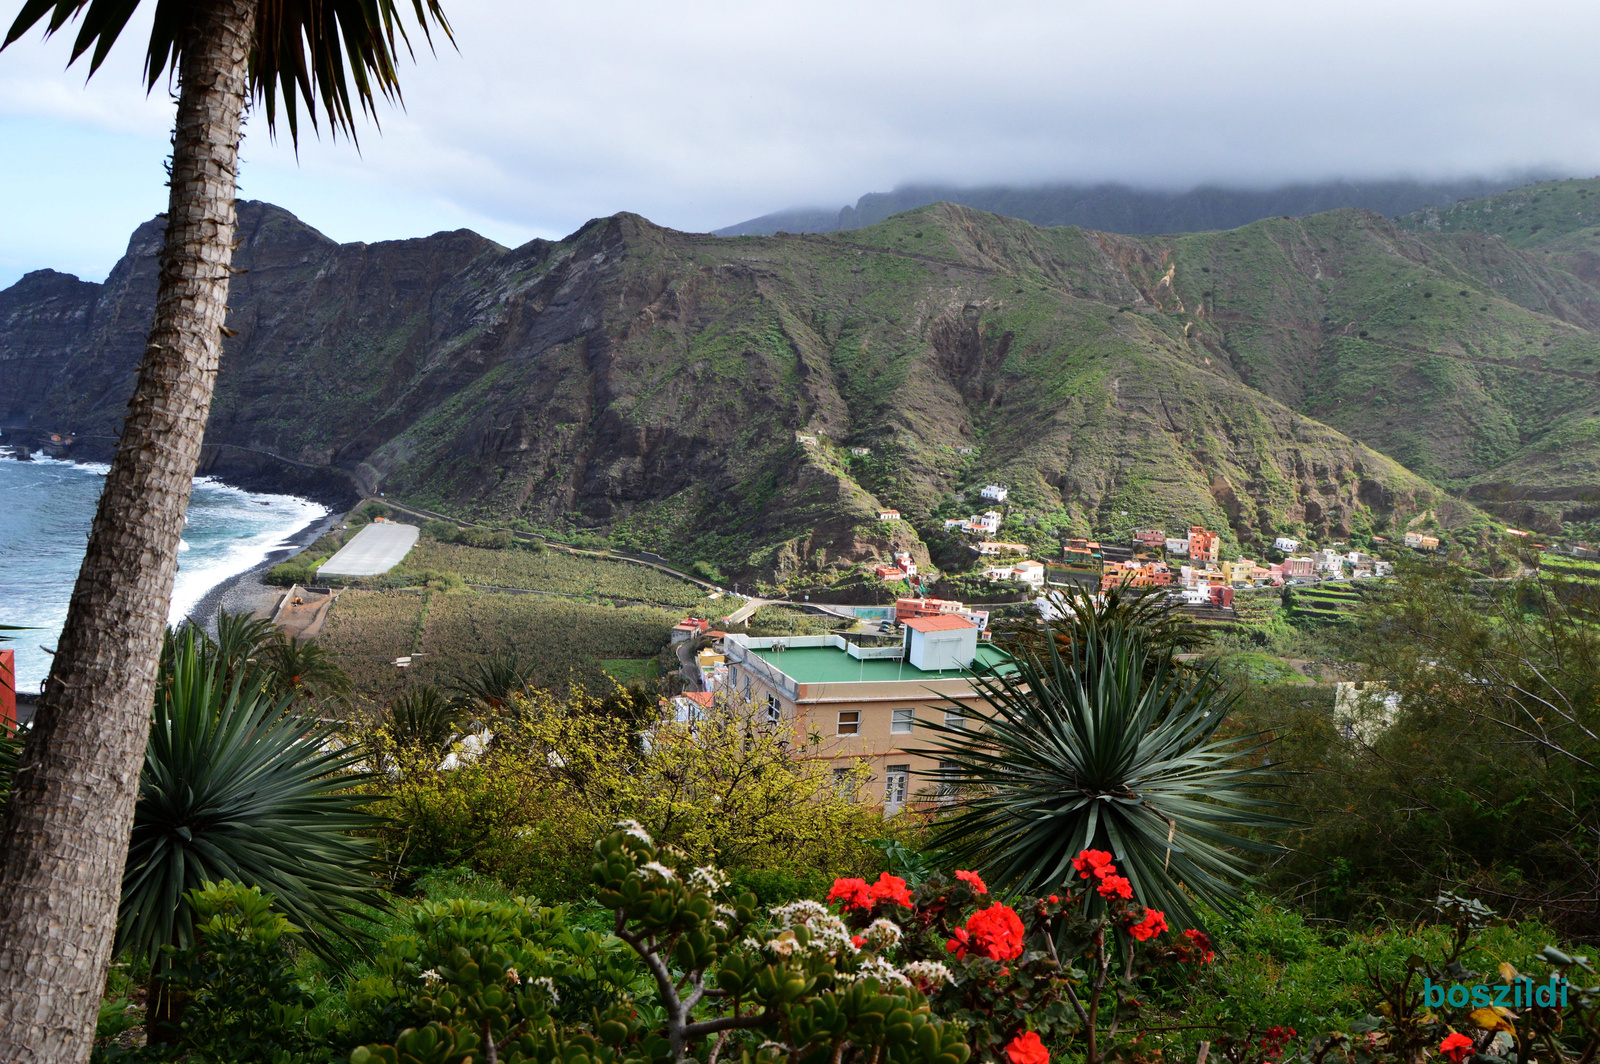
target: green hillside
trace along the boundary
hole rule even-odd
[[[596,220],[566,239],[507,250],[466,232],[380,245],[337,245],[270,205],[245,204],[228,342],[207,438],[206,472],[296,487],[307,476],[339,477],[421,507],[566,535],[586,534],[773,587],[818,586],[897,550],[946,551],[941,520],[986,509],[976,492],[989,481],[1010,487],[1002,536],[1048,552],[1062,533],[1116,537],[1143,526],[1223,528],[1229,547],[1257,548],[1281,533],[1316,540],[1394,530],[1428,516],[1451,528],[1484,522],[1479,504],[1524,527],[1554,529],[1600,497],[1600,294],[1573,243],[1529,249],[1482,229],[1426,229],[1352,209],[1227,231],[1147,238],[1030,224],[945,203],[919,208],[868,228],[821,235],[724,238],[670,231],[631,214]],[[0,421],[111,439],[138,350],[130,323],[155,280],[147,225],[104,287],[37,274],[0,296],[0,369],[20,386],[0,401]],[[899,509],[905,520],[878,522],[880,507]]]

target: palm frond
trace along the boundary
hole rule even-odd
[[[1113,851],[1141,902],[1195,924],[1198,919],[1189,894],[1220,912],[1236,908],[1251,869],[1243,854],[1277,849],[1245,833],[1292,824],[1270,810],[1280,805],[1260,792],[1274,783],[1273,766],[1260,759],[1257,737],[1216,738],[1229,705],[1209,673],[1193,675],[1160,661],[1150,668],[1148,644],[1133,631],[1089,630],[1063,648],[1058,640],[1046,640],[1043,654],[1024,653],[979,673],[973,683],[991,711],[981,728],[967,729],[920,721],[919,726],[936,734],[932,749],[919,752],[941,760],[957,775],[955,809],[937,825],[932,843],[982,871],[990,882],[1020,892],[1047,893],[1075,874],[1070,861],[1086,847]]]
[[[258,8],[250,70],[252,96],[263,104],[269,129],[275,131],[280,94],[291,138],[298,143],[300,106],[316,129],[319,107],[332,133],[353,136],[358,109],[376,122],[376,97],[399,103],[401,96],[395,62],[401,48],[413,55],[397,0],[261,0]],[[47,37],[77,18],[80,22],[71,52],[72,63],[89,53],[91,75],[100,67],[136,9],[140,0],[26,0],[0,47],[7,47],[43,20]],[[144,77],[149,90],[178,67],[186,35],[202,0],[156,0],[151,33],[146,46]],[[411,0],[412,14],[431,48],[434,28],[454,40],[440,0]]]

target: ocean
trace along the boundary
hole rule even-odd
[[[54,648],[64,620],[107,466],[47,460],[22,462],[0,457],[0,623],[32,627],[4,645],[17,651],[17,691],[37,692],[49,670],[49,655],[44,648]],[[322,505],[296,496],[250,493],[207,478],[197,478],[189,507],[169,621],[176,624],[217,584],[260,563],[270,551],[284,546],[287,538],[329,512]]]

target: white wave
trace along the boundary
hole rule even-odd
[[[181,552],[185,552],[191,549],[190,545],[185,540],[180,539],[178,550]]]
[[[290,536],[329,513],[322,505],[296,496],[252,493],[206,478],[199,478],[190,508],[190,550],[184,554],[175,583],[168,622],[179,623],[209,591],[222,582],[259,564],[273,551],[285,547]]]
[[[53,458],[41,455],[34,455],[28,460],[29,464],[67,468],[81,471],[87,474],[103,476],[109,472],[110,464],[103,463],[81,462]],[[22,461],[15,457],[15,453],[0,453],[0,460],[15,461]]]

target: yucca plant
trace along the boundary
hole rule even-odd
[[[205,651],[200,636],[191,629],[180,633],[170,667],[160,679],[122,887],[116,948],[159,962],[162,945],[189,946],[193,939],[185,893],[209,881],[229,880],[271,893],[291,920],[306,931],[309,945],[325,953],[358,934],[352,930],[369,910],[385,903],[376,885],[373,842],[362,835],[382,822],[362,809],[371,798],[356,791],[371,775],[356,770],[366,754],[361,748],[341,745],[332,728],[294,713],[291,699],[275,699],[261,686],[249,686],[241,676],[222,686],[218,664]]]
[[[461,706],[486,711],[492,715],[498,715],[510,707],[513,697],[532,686],[527,670],[513,652],[497,651],[486,660],[477,661],[470,669],[455,674],[449,686]]]
[[[388,706],[390,731],[395,742],[401,747],[436,753],[449,746],[456,733],[456,723],[458,708],[437,689],[431,686],[424,686],[391,700]]]
[[[1192,896],[1218,912],[1236,908],[1250,871],[1244,852],[1271,852],[1277,847],[1246,834],[1290,825],[1271,811],[1278,804],[1260,793],[1275,780],[1255,737],[1217,739],[1229,705],[1209,672],[1193,673],[1158,659],[1135,624],[1087,630],[1067,644],[1048,639],[1041,653],[1021,652],[1011,662],[979,671],[974,684],[991,711],[981,728],[968,730],[926,722],[938,736],[934,748],[920,752],[941,760],[955,808],[937,824],[931,845],[946,847],[957,864],[980,867],[991,884],[1025,893],[1048,893],[1076,874],[1071,862],[1084,848],[1112,851],[1141,902],[1198,926]]]
[[[1176,660],[1178,654],[1198,650],[1208,639],[1177,606],[1162,587],[1137,587],[1121,584],[1099,593],[1078,586],[1050,590],[1046,596],[1052,618],[1042,625],[1025,623],[1009,626],[999,634],[999,642],[1008,649],[1043,654],[1046,641],[1054,641],[1066,653],[1079,639],[1092,638],[1106,639],[1115,633],[1129,633],[1147,648],[1147,667]]]

